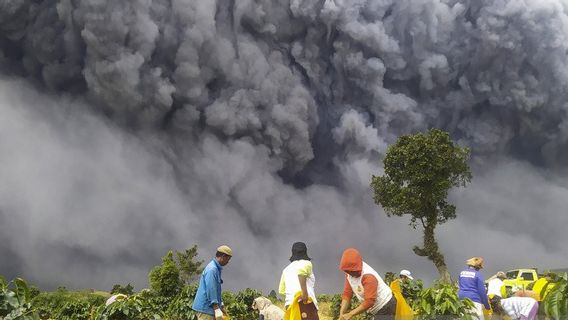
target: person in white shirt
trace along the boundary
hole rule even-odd
[[[493,314],[499,316],[501,320],[505,314],[513,320],[532,320],[536,319],[537,312],[539,307],[538,303],[535,299],[528,297],[512,297],[503,299],[498,296],[494,296],[491,300],[491,306],[493,310]]]
[[[311,260],[308,256],[306,244],[302,242],[295,242],[292,247],[292,255],[289,259],[291,263],[283,270],[279,286],[279,293],[285,296],[285,307],[286,309],[293,303],[295,295],[299,292],[301,292],[301,300],[305,308],[311,309],[311,312],[317,320],[317,313],[318,305],[314,289],[315,283],[315,277]],[[313,303],[307,303],[309,297]]]
[[[501,292],[501,288],[503,285],[503,280],[506,279],[506,274],[502,271],[498,271],[494,278],[488,281],[488,285],[487,294],[490,299],[494,296],[502,297]]]

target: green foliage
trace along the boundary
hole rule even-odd
[[[336,296],[338,296],[338,294],[320,294],[316,296],[318,303],[329,303],[333,301]]]
[[[339,319],[340,310],[342,299],[342,295],[340,294],[334,294],[336,295],[332,295],[331,302],[331,308],[330,308],[332,319],[336,320]],[[351,318],[354,320],[371,320],[375,318],[370,314],[364,313]],[[354,297],[352,298],[350,310],[357,308],[360,304],[362,302],[360,302]],[[320,302],[320,300],[317,301]]]
[[[104,304],[105,298],[106,297],[88,292],[72,292],[61,288],[54,292],[43,292],[39,294],[32,300],[32,304],[37,311],[41,319],[55,319],[74,320],[89,319],[92,309]]]
[[[160,295],[166,297],[173,297],[179,292],[182,286],[182,282],[180,276],[180,272],[173,258],[173,252],[169,251],[162,259],[162,264],[153,268],[149,274],[149,281],[151,289]]]
[[[423,284],[422,280],[418,279],[414,279],[416,280],[401,281],[401,288],[403,297],[404,297],[408,304],[412,306],[414,302],[418,300],[420,295],[423,290]]]
[[[562,319],[566,319],[568,316],[568,277],[565,273],[558,281],[555,286],[546,296],[544,300],[544,309],[547,316],[557,320]]]
[[[183,288],[173,301],[170,304],[167,311],[167,320],[196,320],[197,318],[196,313],[192,310],[192,306],[197,290],[197,285],[187,285],[183,287]]]
[[[7,320],[35,320],[40,318],[32,307],[31,300],[31,294],[27,284],[22,278],[17,278],[10,282],[7,282],[4,278],[0,276],[0,319]]]
[[[40,293],[39,287],[38,289],[37,287],[32,285],[32,286],[29,287],[30,295],[31,299],[32,299],[39,295]]]
[[[419,295],[419,299],[414,301],[413,309],[416,313],[416,319],[421,320],[433,320],[441,318],[450,319],[458,319],[471,320],[475,318],[471,313],[473,307],[473,303],[470,299],[460,300],[458,297],[458,288],[456,284],[451,284],[440,282],[436,282],[434,287],[423,290]]]
[[[65,303],[59,309],[54,312],[53,318],[60,320],[86,320],[90,319],[92,308],[90,303],[84,300],[73,300]]]
[[[452,142],[448,133],[438,129],[432,129],[425,133],[401,136],[394,145],[390,146],[384,159],[384,176],[372,176],[371,186],[374,191],[374,197],[375,203],[383,207],[387,216],[397,216],[410,215],[410,225],[415,229],[419,224],[424,228],[423,247],[414,246],[413,250],[417,255],[428,257],[438,269],[443,281],[450,282],[450,276],[442,254],[435,239],[435,230],[436,226],[456,217],[456,207],[447,202],[448,190],[453,187],[465,186],[471,179],[471,174],[467,161],[469,157],[469,149],[459,147]]]
[[[439,224],[455,217],[455,207],[446,202],[448,191],[451,187],[465,186],[471,179],[471,174],[467,161],[469,157],[469,150],[455,145],[451,140],[448,133],[438,129],[432,129],[426,133],[401,136],[395,144],[390,146],[384,160],[385,176],[373,176],[371,184],[374,190],[374,198],[376,203],[382,206],[387,214],[401,216],[405,214],[411,214],[411,225],[415,227],[418,221],[433,217]]]
[[[180,272],[180,276],[182,281],[186,284],[190,284],[199,278],[199,276],[203,270],[202,266],[204,262],[203,260],[196,260],[198,253],[198,249],[196,244],[189,249],[187,249],[183,252],[176,251],[177,265]]]
[[[342,299],[342,295],[340,294],[335,294],[333,295],[332,295],[330,300],[331,304],[330,311],[331,311],[331,315],[334,320],[339,318],[340,310]]]
[[[141,295],[133,295],[121,300],[117,300],[108,306],[101,305],[93,315],[93,320],[147,320],[152,319],[156,320],[163,319],[162,314],[154,310],[145,298]]]
[[[125,286],[123,286],[119,284],[115,284],[111,290],[110,293],[111,295],[115,294],[119,294],[132,295],[134,292],[134,287],[129,283]]]
[[[225,311],[228,313],[232,320],[248,320],[256,318],[257,316],[256,312],[252,308],[252,304],[255,298],[262,296],[262,292],[252,289],[248,288],[239,292],[235,295],[229,292],[222,292],[222,299],[225,306]]]
[[[389,284],[395,280],[397,279],[397,277],[395,273],[391,272],[386,272],[384,278],[383,278],[385,283],[388,284]]]

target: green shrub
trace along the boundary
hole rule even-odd
[[[340,310],[342,299],[342,295],[340,294],[336,294],[332,296],[331,303],[331,307],[330,309],[332,318],[335,320],[339,319]],[[363,313],[351,319],[358,320],[370,320],[374,318],[371,314]],[[352,310],[359,306],[361,304],[360,303],[354,296],[351,302],[350,310]]]
[[[32,304],[37,311],[41,319],[52,319],[77,320],[88,319],[90,316],[92,310],[105,303],[105,297],[98,294],[87,292],[76,292],[68,291],[64,288],[60,288],[54,292],[42,292],[35,297],[32,301]]]
[[[197,285],[187,285],[183,287],[183,288],[173,301],[170,304],[168,308],[167,313],[168,320],[196,320],[197,318],[196,313],[192,310],[192,306],[197,290]]]
[[[401,286],[402,294],[408,304],[411,306],[418,300],[420,295],[423,290],[423,284],[422,280],[418,279],[417,280],[401,281]]]
[[[262,292],[252,289],[248,288],[241,291],[234,295],[228,292],[224,292],[222,297],[225,307],[225,311],[228,313],[232,320],[248,320],[253,319],[257,317],[256,312],[252,308],[252,304],[255,298],[262,296]]]
[[[555,286],[546,296],[543,302],[544,304],[544,310],[547,316],[557,320],[562,319],[566,319],[568,316],[568,277],[565,273],[558,281]]]
[[[332,303],[333,300],[336,295],[337,297],[337,294],[320,294],[316,296],[318,303]]]
[[[165,297],[174,297],[178,293],[182,286],[182,281],[180,277],[180,272],[173,257],[173,252],[169,251],[162,259],[162,264],[153,268],[149,274],[149,283],[152,290]]]
[[[123,286],[119,284],[115,284],[111,290],[110,293],[112,295],[117,294],[121,294],[130,295],[134,294],[134,287],[129,283],[125,286]]]
[[[163,315],[160,311],[153,310],[151,306],[145,298],[141,295],[133,295],[121,300],[117,300],[108,306],[103,305],[98,308],[95,312],[92,319],[95,320],[152,320],[150,319],[158,320],[163,319]]]
[[[474,319],[471,313],[473,307],[473,303],[470,299],[460,300],[458,297],[458,288],[456,284],[449,284],[438,282],[432,288],[428,288],[422,291],[419,296],[419,300],[415,301],[413,308],[416,313],[416,319],[421,320],[434,320],[442,318],[447,319],[459,319],[470,320]]]
[[[83,300],[76,300],[67,302],[60,308],[56,311],[53,317],[54,319],[63,320],[86,320],[90,319],[91,315],[91,311],[92,307],[87,301]]]
[[[31,300],[31,294],[26,282],[22,278],[17,278],[10,282],[7,282],[4,278],[0,276],[0,319],[7,320],[35,320],[39,318],[36,312],[32,307]]]

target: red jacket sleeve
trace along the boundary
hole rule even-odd
[[[376,277],[370,274],[367,274],[362,277],[362,283],[364,290],[364,300],[362,304],[365,309],[369,309],[375,304],[377,297],[377,291],[379,283]]]

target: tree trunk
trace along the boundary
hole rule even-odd
[[[433,262],[437,269],[440,275],[440,279],[442,282],[449,283],[451,282],[451,277],[445,262],[444,256],[439,252],[439,248],[434,233],[437,222],[435,218],[428,218],[425,225],[424,231],[423,244],[423,249],[416,246],[412,249],[418,256],[422,256],[426,257]]]

